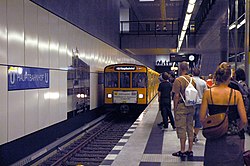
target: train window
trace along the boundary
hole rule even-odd
[[[146,83],[147,85],[146,78],[146,73],[132,73],[132,81],[133,79],[132,83],[132,87],[135,88],[146,88]]]
[[[117,88],[118,86],[118,73],[117,72],[113,72],[111,73],[107,72],[106,74],[105,72],[105,87],[108,88]]]
[[[129,88],[130,86],[130,73],[128,72],[121,72],[120,75],[120,88]]]

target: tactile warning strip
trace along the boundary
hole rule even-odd
[[[166,154],[143,154],[141,161],[142,162],[178,162],[176,163],[180,162],[180,158],[171,156],[172,155]]]
[[[145,115],[147,111],[147,110],[148,109],[144,110],[138,118],[128,130],[124,135],[123,138],[120,139],[118,143],[106,157],[103,161],[100,166],[106,166],[111,165],[117,156],[124,146],[125,144],[128,140],[137,127],[138,126]],[[123,142],[123,146],[122,144]]]

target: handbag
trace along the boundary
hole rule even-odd
[[[246,150],[248,151],[243,152],[243,156],[244,162],[246,166],[250,166],[250,150]]]
[[[231,88],[229,100],[228,102],[228,106],[227,109],[225,113],[220,113],[212,115],[207,116],[203,124],[203,128],[202,133],[205,138],[210,139],[217,139],[226,134],[228,130],[228,116],[229,106],[232,94],[232,90]],[[210,94],[212,100],[211,92],[211,90],[210,88]]]

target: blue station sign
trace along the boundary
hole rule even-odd
[[[9,66],[8,67],[8,91],[16,90],[35,89],[45,88],[49,88],[49,69],[37,68],[27,67]]]

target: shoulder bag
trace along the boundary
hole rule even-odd
[[[205,138],[210,139],[215,139],[219,138],[227,133],[228,127],[228,116],[229,106],[232,94],[232,90],[231,88],[229,100],[228,102],[228,106],[227,109],[225,113],[220,113],[212,115],[207,116],[204,123],[203,124],[203,128],[202,133]],[[210,94],[212,100],[212,95],[211,90],[210,88]],[[213,101],[212,102],[213,104]]]

